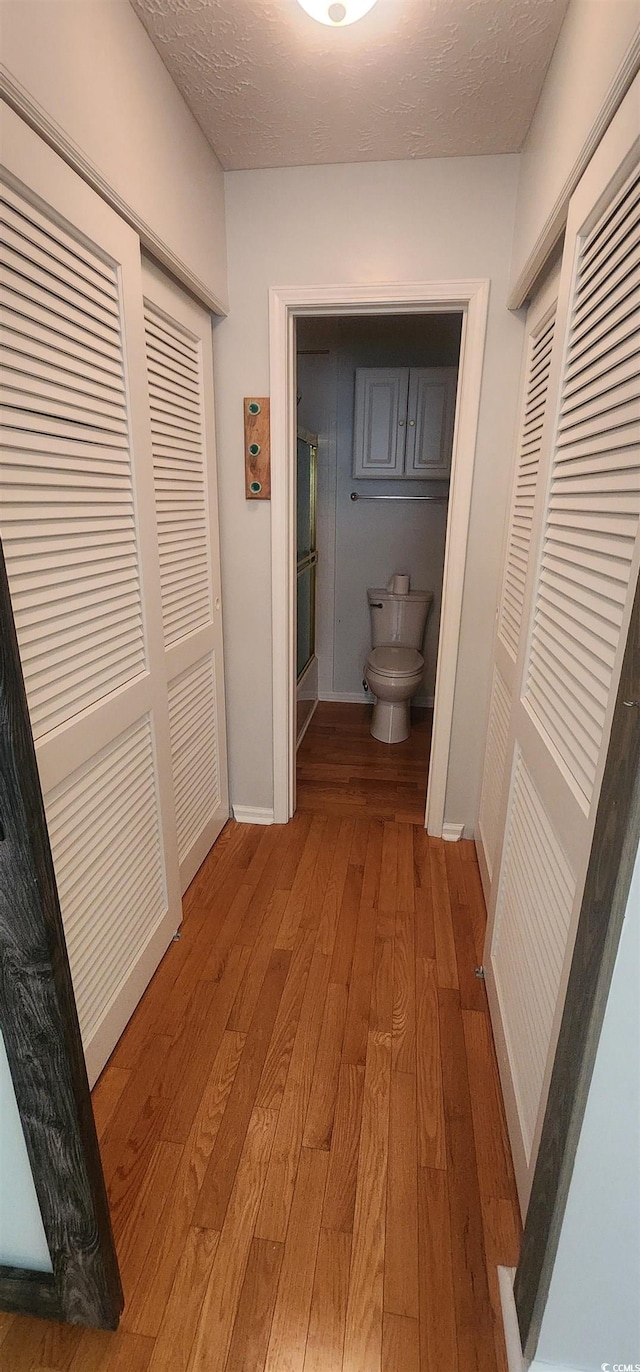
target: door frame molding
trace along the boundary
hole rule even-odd
[[[123,1298],[58,895],[6,571],[0,541],[0,809],[4,823],[0,849],[0,1023],[51,1262],[52,1274],[0,1265],[0,1309],[111,1330],[117,1329]]]
[[[425,823],[430,834],[441,837],[443,827],[470,511],[489,298],[489,280],[472,280],[401,283],[373,283],[271,288],[269,294],[272,495],[271,504],[274,822],[286,824],[295,811],[295,533],[295,435],[295,321],[297,317],[322,316],[449,313],[458,311],[463,315],[438,654],[432,746]]]

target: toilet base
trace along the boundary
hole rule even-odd
[[[410,700],[392,702],[377,700],[373,708],[370,732],[372,736],[383,743],[390,744],[399,743],[409,737],[411,731],[410,724]]]

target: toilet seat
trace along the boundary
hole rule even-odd
[[[424,667],[424,657],[415,649],[392,644],[378,646],[371,651],[367,660],[367,667],[382,677],[399,677],[412,676],[423,671]]]

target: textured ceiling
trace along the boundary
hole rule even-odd
[[[333,30],[313,21],[294,0],[131,0],[164,62],[226,169],[516,152],[522,145],[567,6],[567,0],[380,0],[367,17],[352,26]]]

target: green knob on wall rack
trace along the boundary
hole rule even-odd
[[[262,489],[262,484],[258,481],[252,481],[250,484],[250,490],[252,494],[259,494]]]
[[[256,415],[260,413],[261,409],[260,404],[256,401],[251,401],[248,405],[248,410],[251,415]]]

